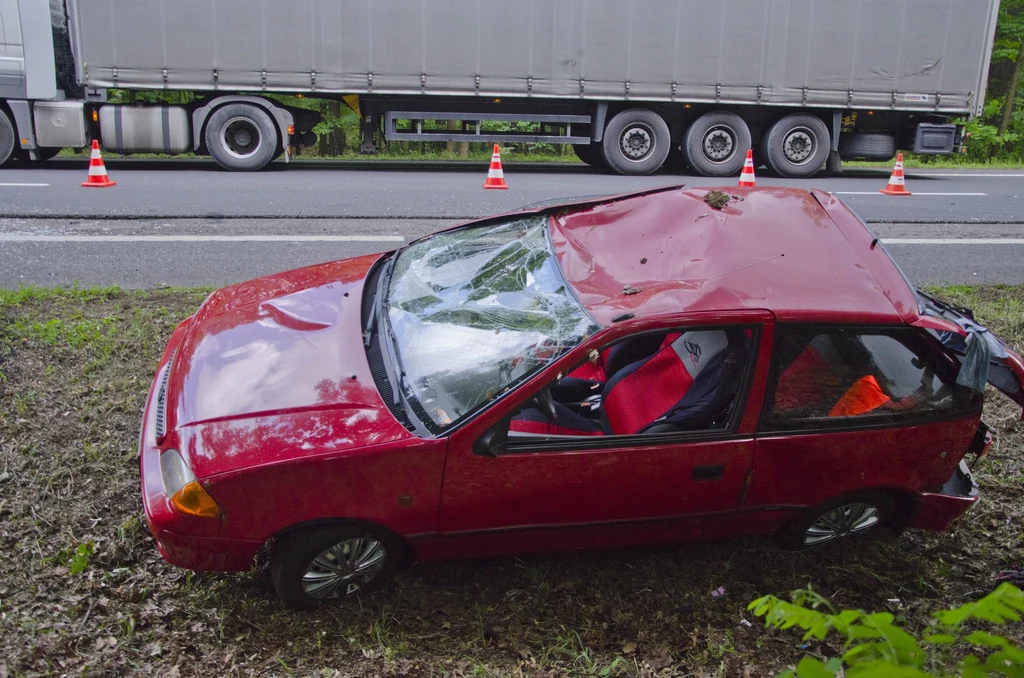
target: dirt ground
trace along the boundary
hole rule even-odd
[[[1024,566],[1024,431],[1019,408],[992,393],[986,407],[986,420],[998,429],[999,445],[978,472],[983,498],[948,534],[911,531],[898,540],[855,542],[842,547],[797,554],[782,552],[763,539],[412,566],[384,591],[311,614],[286,611],[268,589],[259,570],[239,575],[189,573],[162,562],[142,520],[136,446],[139,415],[159,353],[176,322],[196,309],[204,291],[32,290],[0,293],[0,675],[130,675],[473,676],[512,675],[769,676],[793,664],[806,653],[833,657],[840,648],[820,643],[804,645],[793,631],[769,631],[745,609],[755,597],[811,586],[839,607],[893,611],[910,628],[921,629],[933,609],[961,604],[990,592],[995,571]],[[1024,346],[1024,288],[958,288],[942,292],[976,308],[981,321]],[[1024,632],[1018,624],[1006,634],[1020,643]]]

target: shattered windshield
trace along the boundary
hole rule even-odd
[[[386,302],[401,366],[405,373],[409,396],[419,404],[437,427],[446,428],[557,359],[599,329],[568,291],[546,237],[547,217],[531,217],[504,223],[440,234],[410,246],[399,254]]]

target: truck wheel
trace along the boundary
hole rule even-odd
[[[610,168],[621,174],[632,175],[644,175],[652,173],[661,167],[668,155],[671,141],[669,127],[662,117],[650,110],[636,108],[623,111],[614,116],[605,129],[602,145],[604,157]]]
[[[872,160],[890,160],[896,155],[896,141],[892,135],[884,134],[844,134],[840,136],[839,147],[840,158],[847,159],[860,158]]]
[[[276,126],[271,118],[263,109],[253,105],[242,103],[235,103],[226,105],[215,110],[207,122],[205,134],[206,147],[218,164],[225,169],[235,171],[252,171],[261,169],[271,161],[279,145]]]
[[[601,150],[598,144],[572,144],[573,150],[579,160],[592,167],[597,168],[605,168],[606,166],[601,155]]]
[[[751,133],[745,122],[736,114],[726,111],[713,111],[702,116],[692,123],[683,137],[682,150],[688,164],[698,173],[705,176],[723,177],[738,174],[742,169],[744,163],[746,151],[751,148]]]
[[[58,155],[64,149],[48,147],[46,148],[37,148],[35,153],[39,156],[37,160],[32,160],[29,151],[25,149],[15,148],[12,156],[20,162],[27,163],[32,163],[36,164],[50,160]]]
[[[12,156],[15,146],[15,135],[13,125],[5,112],[0,109],[0,166],[4,165]]]
[[[824,123],[817,117],[809,114],[793,114],[783,118],[770,127],[763,141],[766,165],[772,170],[783,177],[794,178],[809,177],[819,170],[826,161],[831,144],[829,131]]]

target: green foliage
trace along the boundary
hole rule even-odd
[[[71,575],[78,575],[88,567],[90,558],[94,551],[94,547],[92,543],[88,542],[79,545],[70,560],[70,571]]]
[[[996,626],[1020,621],[1024,612],[1024,592],[1009,583],[1003,583],[991,593],[977,601],[955,608],[934,612],[931,628],[919,640],[895,623],[893,615],[886,613],[868,613],[861,610],[843,610],[838,613],[826,599],[809,589],[793,591],[791,603],[769,595],[756,600],[748,607],[755,615],[765,617],[766,626],[781,629],[798,628],[804,631],[803,639],[824,641],[834,633],[844,640],[842,656],[823,661],[815,657],[803,657],[796,667],[782,674],[786,678],[833,678],[840,675],[852,678],[942,678],[947,676],[1024,678],[1024,650],[1004,637],[983,630],[963,628],[983,622]],[[962,655],[964,650],[981,648],[980,654],[968,654],[958,662],[954,658]]]

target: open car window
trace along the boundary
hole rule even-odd
[[[438,432],[456,423],[565,354],[599,329],[568,290],[548,242],[547,217],[529,217],[498,224],[441,233],[411,245],[398,255],[386,300],[388,317],[394,334],[401,369],[404,373],[410,399]]]
[[[855,420],[915,418],[952,410],[956,407],[956,390],[947,365],[935,360],[933,354],[923,345],[923,337],[915,331],[861,331],[849,329],[820,330],[779,327],[771,371],[774,377],[768,422],[772,428],[786,428],[791,426],[840,425]]]
[[[509,440],[513,445],[539,439],[563,439],[571,437],[618,437],[657,434],[724,432],[729,428],[742,401],[744,379],[756,354],[753,328],[729,327],[725,328],[690,329],[637,335],[590,354],[586,361],[550,385],[551,401],[545,406],[536,403],[515,414],[509,426]]]

